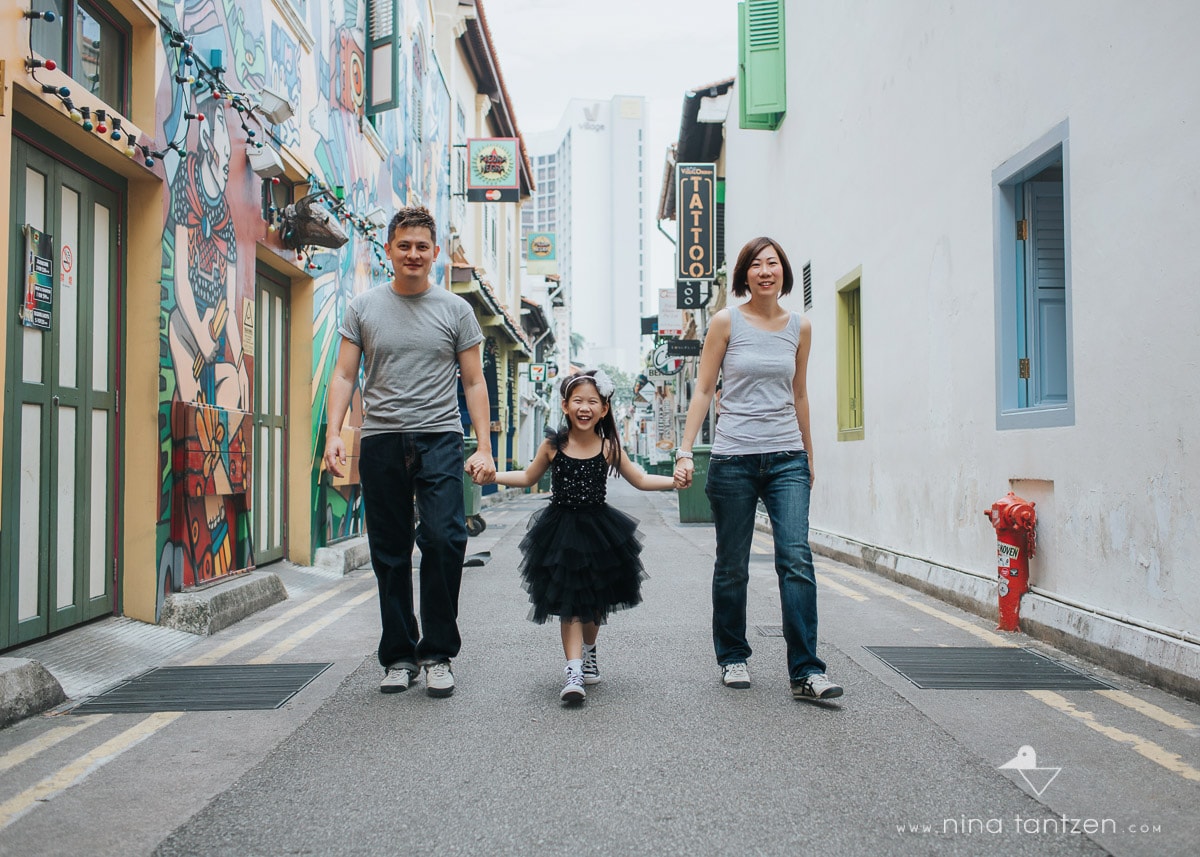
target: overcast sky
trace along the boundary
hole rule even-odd
[[[503,76],[522,132],[526,137],[555,128],[571,97],[607,100],[615,95],[641,95],[647,99],[649,134],[646,171],[648,222],[653,223],[667,146],[676,140],[685,92],[731,76],[736,72],[737,48],[736,0],[484,0],[484,8]],[[672,286],[672,245],[652,226],[650,285],[654,289]]]

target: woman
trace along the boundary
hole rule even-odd
[[[762,499],[771,521],[793,698],[826,700],[841,696],[844,690],[825,676],[825,664],[817,655],[817,597],[808,530],[813,450],[805,376],[811,343],[811,322],[780,305],[780,298],[792,291],[793,273],[784,251],[773,239],[762,237],[749,241],[739,253],[731,282],[732,295],[750,298],[746,303],[719,311],[711,321],[680,449],[676,452],[676,486],[690,486],[693,477],[692,446],[707,413],[721,375],[721,413],[712,447],[706,490],[713,512],[716,535],[716,555],[712,590],[714,648],[726,687],[749,688],[747,661],[752,652],[745,633],[750,553],[758,499]]]

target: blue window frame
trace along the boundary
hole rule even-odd
[[[997,429],[1031,428],[1074,425],[1074,415],[1070,233],[1068,124],[1065,120],[1047,134],[993,171],[994,190]]]

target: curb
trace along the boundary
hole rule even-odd
[[[4,728],[20,720],[55,707],[67,699],[61,685],[45,667],[36,661],[20,658],[10,658],[0,657],[0,728]]]
[[[358,536],[328,547],[323,547],[316,550],[313,562],[315,567],[340,573],[344,575],[349,573],[370,563],[370,555],[368,542],[366,536]]]
[[[166,627],[206,636],[221,630],[263,609],[288,598],[286,588],[279,576],[274,573],[252,572],[238,579],[227,581],[207,589],[170,595],[165,600],[159,624]]]

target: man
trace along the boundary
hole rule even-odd
[[[389,225],[386,251],[395,272],[392,283],[362,292],[348,305],[339,332],[343,338],[329,385],[325,465],[334,475],[344,475],[347,454],[340,433],[358,376],[360,361],[365,358],[361,455],[359,464],[370,553],[379,591],[382,626],[378,657],[386,672],[379,689],[385,694],[406,691],[424,666],[428,695],[450,697],[456,686],[450,663],[462,644],[457,625],[459,589],[467,539],[463,492],[463,437],[457,399],[457,378],[461,376],[468,412],[480,446],[465,465],[474,478],[488,481],[495,473],[489,430],[489,400],[482,368],[480,328],[467,302],[428,281],[438,251],[435,220],[425,207],[401,208]],[[415,541],[420,550],[420,627],[413,612],[412,557],[415,519]]]

